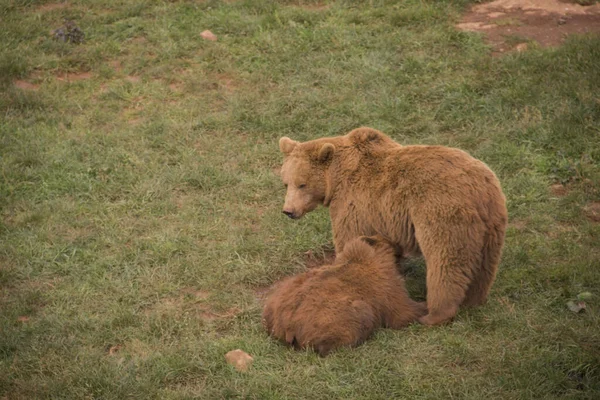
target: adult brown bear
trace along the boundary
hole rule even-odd
[[[297,348],[311,347],[322,356],[341,346],[357,346],[367,339],[376,328],[383,327],[399,329],[427,313],[425,304],[411,300],[406,290],[404,280],[396,268],[396,247],[381,237],[358,237],[348,242],[333,264],[313,269],[301,274],[285,279],[277,285],[266,301],[263,313],[263,323],[270,335]]]
[[[503,247],[507,217],[506,202],[498,180],[488,166],[461,150],[439,146],[402,146],[379,131],[369,128],[358,128],[343,136],[319,139],[301,143],[283,136],[279,143],[284,156],[281,176],[287,190],[283,212],[291,218],[298,219],[321,204],[329,207],[336,251],[341,251],[347,241],[358,236],[379,234],[401,247],[408,253],[424,255],[427,267],[427,303],[429,314],[419,319],[422,324],[433,325],[443,323],[454,317],[460,305],[478,305],[484,303],[495,278]]]

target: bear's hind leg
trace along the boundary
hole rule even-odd
[[[468,289],[462,305],[469,307],[482,305],[486,302],[489,291],[495,279],[496,271],[487,269],[481,269],[476,274]]]
[[[472,280],[474,266],[479,265],[480,261],[476,259],[478,257],[467,258],[463,255],[454,257],[445,248],[446,252],[438,252],[438,254],[426,256],[427,279],[427,302],[428,314],[419,318],[419,322],[425,325],[437,325],[445,323],[451,320],[456,314],[466,295],[469,286]]]
[[[477,306],[485,303],[491,287],[495,279],[501,256],[504,239],[504,231],[500,230],[494,235],[486,235],[485,244],[483,250],[483,257],[480,269],[475,274],[466,294],[463,305],[468,306]]]
[[[421,227],[429,227],[427,219],[415,225],[415,234],[426,263],[426,277],[428,314],[423,317],[419,318],[419,322],[426,325],[438,325],[448,322],[455,316],[464,300],[468,289],[482,263],[482,251],[484,244],[485,229],[484,225],[470,214],[457,213],[447,216],[439,216],[435,219],[430,215],[430,219],[439,221],[438,226],[431,228],[417,229]]]

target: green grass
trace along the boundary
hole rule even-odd
[[[0,397],[11,399],[126,399],[246,398],[467,399],[592,399],[600,397],[600,224],[585,216],[585,206],[600,200],[600,38],[574,37],[557,49],[540,48],[495,58],[478,35],[456,31],[454,25],[467,1],[189,1],[70,1],[61,7],[33,0],[0,1],[0,347]],[[260,325],[260,292],[279,278],[303,270],[307,250],[319,255],[332,246],[327,211],[323,208],[294,223],[280,214],[284,190],[275,172],[281,161],[277,141],[283,134],[302,140],[343,133],[362,124],[380,129],[404,144],[439,144],[463,148],[492,166],[504,185],[511,220],[502,265],[487,306],[461,311],[453,324],[435,329],[414,325],[403,331],[381,330],[363,346],[321,359],[311,352],[294,352],[269,339]],[[86,34],[82,45],[54,41],[50,32],[71,18]],[[225,363],[224,353],[240,347],[256,358],[249,373],[238,373]],[[415,260],[409,269],[408,284],[414,298],[424,298],[423,263]],[[586,290],[594,295],[580,315],[570,312],[565,304]],[[549,188],[558,182],[566,186],[566,196],[555,196]],[[217,42],[203,40],[199,34],[208,28],[219,37]]]

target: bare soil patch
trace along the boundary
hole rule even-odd
[[[552,240],[560,239],[562,235],[568,234],[572,234],[573,232],[577,232],[577,227],[569,223],[561,222],[557,222],[547,231],[546,236]]]
[[[40,85],[29,82],[22,80],[17,80],[15,81],[14,82],[14,86],[20,89],[25,90],[30,90],[34,91],[38,90]]]
[[[172,82],[168,84],[168,86],[171,91],[178,92],[182,91],[183,87],[184,86],[182,82]]]
[[[144,109],[145,102],[145,98],[142,96],[137,96],[130,100],[129,104],[122,109],[121,114],[122,118],[126,120],[130,125],[136,125],[140,123],[142,119],[142,115],[141,114]]]
[[[131,83],[139,83],[141,80],[142,79],[138,76],[133,75],[129,75],[125,77],[125,80]]]
[[[145,315],[151,317],[158,317],[168,315],[181,317],[185,315],[202,320],[206,322],[217,320],[225,320],[234,317],[242,311],[236,307],[232,307],[222,312],[219,312],[211,307],[207,300],[211,294],[207,291],[190,288],[183,288],[176,294],[161,299],[144,310]]]
[[[145,37],[141,36],[137,36],[127,40],[130,42],[136,44],[143,44],[147,42],[147,40]]]
[[[596,201],[598,202],[593,202],[584,207],[584,213],[587,218],[591,221],[600,223],[600,201]]]
[[[560,45],[568,35],[577,34],[600,33],[600,4],[585,6],[563,0],[496,0],[491,2],[473,6],[468,13],[464,16],[456,28],[466,31],[481,32],[485,34],[487,42],[493,46],[495,55],[512,50],[523,51],[527,49],[526,42],[535,42],[544,47]]]
[[[60,81],[64,81],[71,82],[85,80],[89,79],[93,76],[91,72],[78,72],[76,73],[60,73],[56,75],[56,79]]]
[[[565,186],[559,183],[551,185],[550,190],[552,194],[558,197],[562,197],[568,194],[568,188]]]
[[[514,228],[518,230],[522,230],[526,228],[528,224],[529,221],[525,219],[514,219],[509,222],[508,226]]]
[[[331,6],[330,5],[324,2],[316,2],[314,3],[310,2],[306,2],[300,1],[296,6],[306,10],[313,11],[321,11],[329,8]]]
[[[112,68],[118,73],[122,71],[123,69],[121,62],[118,60],[112,60],[108,62],[108,65]]]
[[[66,2],[63,2],[59,3],[50,3],[42,5],[36,9],[40,12],[48,12],[53,11],[58,9],[62,9],[67,7],[70,5]]]
[[[222,74],[217,74],[215,77],[218,82],[219,87],[223,88],[227,91],[234,91],[238,86],[233,76],[230,75],[225,73],[220,73]]]

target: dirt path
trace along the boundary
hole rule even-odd
[[[468,31],[483,32],[486,36],[488,42],[493,46],[495,55],[512,50],[522,51],[526,49],[529,42],[536,42],[542,46],[556,46],[563,42],[566,36],[572,34],[600,33],[600,3],[585,6],[564,0],[497,0],[490,2],[473,6],[457,26],[461,30]]]

